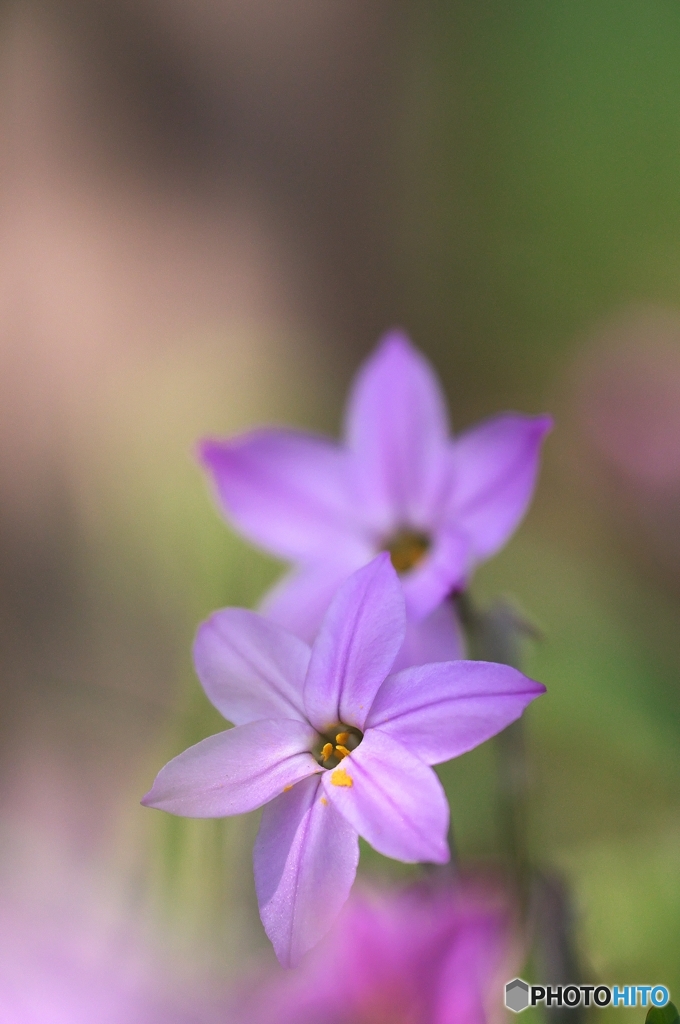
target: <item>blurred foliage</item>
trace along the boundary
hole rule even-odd
[[[664,1008],[654,1007],[649,1009],[646,1019],[645,1024],[676,1024],[680,1020],[680,1016],[677,1009],[673,1003],[669,1001]]]
[[[680,304],[680,6],[672,0],[562,0],[516,4],[489,2],[431,3],[414,14],[407,58],[409,115],[400,142],[404,169],[398,195],[403,210],[396,261],[403,283],[403,319],[443,371],[456,425],[513,404],[533,411],[564,402],[565,370],[599,319],[634,303]],[[517,538],[479,574],[474,588],[481,604],[503,592],[518,599],[545,634],[529,659],[530,672],[548,685],[548,694],[528,711],[534,779],[531,801],[531,850],[536,862],[562,867],[575,889],[584,959],[591,976],[612,983],[654,978],[680,991],[680,844],[680,654],[677,598],[653,579],[643,578],[626,557],[627,538],[614,537],[619,524],[594,510],[565,455],[574,421],[563,414],[549,443],[535,507]],[[487,745],[441,770],[452,804],[459,850],[468,857],[492,857],[500,841],[494,830],[494,753]]]
[[[680,946],[680,857],[677,838],[680,830],[680,696],[677,661],[654,649],[644,631],[645,618],[676,619],[676,603],[646,589],[625,566],[587,559],[529,538],[524,531],[498,560],[482,568],[477,589],[489,595],[510,585],[526,607],[539,610],[544,639],[536,645],[529,661],[529,673],[546,683],[549,692],[529,710],[533,776],[530,841],[532,856],[538,863],[562,867],[575,889],[582,949],[591,976],[608,983],[658,977],[673,990],[680,985],[677,951]]]
[[[509,404],[531,397],[552,378],[560,352],[609,310],[631,302],[658,301],[677,305],[680,300],[680,193],[676,184],[680,150],[680,8],[674,0],[557,0],[548,4],[532,0],[519,6],[499,0],[466,2],[435,2],[416,9],[406,51],[409,83],[408,110],[401,141],[405,169],[396,194],[402,210],[398,251],[405,300],[401,316],[424,346],[447,360],[457,401],[463,409]]]

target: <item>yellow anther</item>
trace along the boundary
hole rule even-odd
[[[343,767],[338,767],[331,773],[331,783],[336,786],[341,787],[351,787],[353,784],[353,780],[347,773]]]
[[[324,796],[322,796],[320,800],[321,804],[325,806],[329,805],[328,804],[327,798]]]
[[[419,532],[408,529],[401,529],[383,547],[390,553],[392,564],[398,573],[407,573],[420,563],[427,553],[430,547],[430,540],[428,536]]]
[[[323,747],[321,752],[322,760],[326,761],[332,756],[333,752],[333,743],[327,742]]]
[[[335,740],[336,738],[336,743],[342,745],[346,745],[349,739],[350,733],[346,731],[345,732],[341,732],[336,735]]]
[[[342,745],[337,745],[335,748],[336,756],[343,758],[349,755],[350,753],[349,749]]]
[[[284,793],[289,791],[293,789],[293,785],[286,785],[283,790]]]

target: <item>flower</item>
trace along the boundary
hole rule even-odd
[[[245,536],[277,556],[295,563],[294,569],[266,596],[261,611],[311,643],[336,588],[353,572],[383,550],[388,551],[403,583],[410,626],[400,663],[411,664],[461,657],[461,646],[452,606],[443,599],[465,586],[475,565],[500,550],[517,526],[529,505],[536,479],[541,441],[551,426],[550,418],[508,413],[492,418],[450,440],[444,397],[431,366],[401,332],[388,333],[355,379],[346,414],[345,443],[291,430],[260,429],[229,440],[205,440],[200,447],[200,457],[210,473],[221,509]]]
[[[293,965],[326,933],[349,894],[357,868],[359,833],[380,853],[407,862],[445,863],[450,858],[446,839],[449,811],[443,788],[430,765],[446,761],[478,745],[517,718],[544,688],[508,666],[479,662],[444,662],[390,673],[405,633],[404,595],[388,553],[383,553],[350,577],[333,599],[311,650],[303,641],[255,612],[232,608],[216,612],[198,630],[194,652],[197,674],[211,703],[237,727],[207,738],[176,757],[163,768],[142,803],[177,814],[196,817],[218,817],[250,811],[266,804],[254,852],[255,883],[263,924],[282,964]]]
[[[515,952],[511,908],[506,897],[480,884],[444,882],[414,885],[397,892],[365,890],[352,896],[336,925],[316,954],[297,972],[265,982],[243,1007],[248,1024],[342,1024],[348,1020],[358,1024],[486,1024],[494,1005],[502,1010],[502,982],[513,975]]]

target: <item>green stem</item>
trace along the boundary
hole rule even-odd
[[[517,896],[523,923],[531,940],[533,965],[541,984],[580,984],[581,976],[574,933],[572,906],[567,886],[557,875],[540,873],[532,866],[527,843],[529,776],[525,731],[522,719],[518,719],[495,737],[500,830],[503,852]],[[456,597],[457,609],[468,639],[470,656],[475,659],[506,664],[520,670],[523,659],[523,647],[527,638],[539,638],[539,632],[506,602],[498,602],[486,611],[477,610],[467,593]],[[546,1018],[555,1024],[564,1020],[565,1024],[582,1024],[588,1012],[583,1008],[552,1008],[546,1011]]]

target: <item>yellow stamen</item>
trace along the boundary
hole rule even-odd
[[[331,783],[336,786],[341,787],[352,787],[353,781],[351,777],[347,773],[343,767],[339,767],[334,770],[331,775]]]
[[[342,745],[337,745],[335,748],[336,756],[343,758],[350,754],[350,750],[346,747]]]
[[[294,785],[286,785],[283,790],[284,793],[289,791],[292,790],[293,786]]]
[[[344,731],[346,732],[341,732],[337,734],[335,738],[337,744],[346,745],[351,733]]]
[[[426,535],[414,530],[402,529],[385,544],[385,548],[390,554],[393,566],[400,573],[406,573],[413,569],[426,555],[430,546],[430,540]]]
[[[328,742],[323,746],[321,754],[323,761],[327,761],[331,757],[333,753],[333,743]]]
[[[320,802],[323,804],[321,805],[327,806],[328,804],[327,798],[324,796],[322,796]]]

